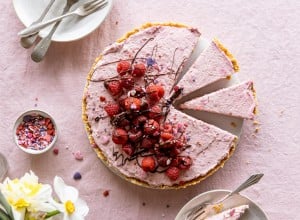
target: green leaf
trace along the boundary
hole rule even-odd
[[[13,220],[3,211],[0,207],[0,219],[3,220]]]
[[[53,210],[55,211],[48,212],[46,216],[45,215],[45,219],[49,218],[60,213],[58,210]]]
[[[10,206],[3,195],[1,191],[0,192],[0,203],[6,211],[7,215],[9,216],[11,220],[15,220],[14,219],[11,206]]]

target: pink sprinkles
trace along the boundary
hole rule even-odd
[[[50,118],[47,118],[43,116],[37,114],[33,114],[31,115],[27,115],[23,117],[23,121],[19,124],[16,130],[16,133],[18,144],[23,147],[27,149],[38,150],[42,150],[46,148],[53,140],[55,135],[55,130],[54,125]]]

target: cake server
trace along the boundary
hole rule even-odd
[[[252,175],[244,182],[240,185],[234,190],[228,194],[217,201],[212,203],[204,203],[192,208],[186,212],[188,212],[188,214],[186,216],[185,220],[199,220],[203,219],[207,217],[207,213],[213,208],[213,206],[220,204],[233,195],[238,193],[247,188],[259,182],[261,178],[262,178],[264,174],[255,174],[253,175]]]
[[[63,15],[60,16],[49,20],[44,22],[39,23],[28,27],[18,33],[19,36],[28,36],[48,26],[49,25],[61,20],[66,17],[71,16],[77,15],[78,16],[82,16],[80,17],[86,16],[96,11],[96,10],[104,8],[107,4],[108,3],[107,0],[93,0],[91,1],[86,3],[80,6],[74,10],[68,13],[66,13],[67,11],[64,12]]]
[[[44,57],[48,50],[49,46],[50,46],[52,37],[55,32],[61,21],[60,19],[53,27],[46,37],[42,38],[39,43],[35,46],[31,55],[31,59],[36,62],[40,62]],[[63,14],[70,10],[71,6],[77,2],[79,1],[77,0],[67,0],[66,6],[65,7],[62,13]]]
[[[35,33],[31,35],[26,37],[22,37],[20,40],[21,45],[25,48],[30,48],[32,46],[36,39],[38,35],[38,32]],[[52,6],[55,1],[56,0],[51,0],[47,6],[44,10],[41,15],[38,19],[39,20],[37,20],[30,25],[32,25],[40,23],[45,17],[48,12]]]

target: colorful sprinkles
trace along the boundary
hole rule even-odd
[[[27,149],[36,150],[43,150],[48,146],[51,144],[54,139],[55,135],[55,128],[53,123],[50,118],[45,117],[39,114],[32,114],[30,115],[25,115],[22,120],[22,121],[18,126],[16,130],[16,133],[17,143],[21,146]]]

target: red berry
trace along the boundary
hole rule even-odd
[[[148,97],[151,101],[156,102],[160,100],[164,95],[164,89],[161,85],[157,85],[151,84],[146,88],[146,93]]]
[[[169,123],[165,123],[163,126],[162,130],[165,132],[172,133],[173,132],[173,128],[171,124]]]
[[[141,147],[141,148],[145,148],[150,149],[148,148],[153,148],[154,146],[157,142],[157,140],[152,138],[145,138],[142,140]]]
[[[54,148],[53,151],[53,152],[56,156],[57,154],[58,156],[59,150],[58,148]]]
[[[106,98],[102,96],[100,96],[99,99],[101,102],[105,102],[106,100]]]
[[[166,132],[162,132],[161,135],[162,140],[164,141],[169,140],[173,138],[173,134]]]
[[[156,163],[154,157],[150,156],[146,157],[145,156],[142,160],[141,166],[144,171],[148,172],[152,172],[154,171],[156,167]]]
[[[135,83],[134,78],[132,76],[126,75],[128,76],[123,76],[121,79],[121,86],[124,88],[129,90],[133,88]]]
[[[112,117],[116,115],[120,112],[120,106],[118,104],[114,103],[108,103],[108,104],[104,106],[104,110],[107,112],[108,116]]]
[[[141,138],[142,136],[143,135],[141,131],[134,131],[132,130],[128,132],[129,140],[133,142],[134,143],[138,142]]]
[[[170,179],[174,181],[178,179],[180,170],[176,167],[171,167],[166,170],[166,174]]]
[[[179,164],[178,166],[179,168],[184,170],[189,169],[192,164],[192,159],[188,156],[183,156],[179,157]]]
[[[132,121],[134,122],[132,122],[135,127],[139,127],[143,125],[145,125],[143,124],[147,121],[147,117],[143,115],[141,115],[137,117]]]
[[[130,71],[131,66],[130,62],[126,61],[120,61],[117,65],[117,73],[118,71],[119,75],[123,76],[124,75],[128,72]]]
[[[170,163],[170,159],[166,156],[161,156],[157,157],[158,164],[163,167],[165,167],[169,165],[168,163]]]
[[[161,107],[157,105],[155,105],[151,107],[149,111],[149,118],[154,119],[159,121],[161,119],[162,113]]]
[[[109,81],[104,83],[105,88],[109,91],[111,95],[115,96],[121,94],[123,90],[122,88],[121,81],[119,80],[112,80],[114,81]]]
[[[122,146],[122,149],[127,155],[132,156],[134,152],[134,147],[130,144],[126,144]]]
[[[114,130],[112,135],[112,139],[115,144],[122,144],[122,145],[126,144],[128,140],[128,136],[127,132],[124,129],[118,128]]]
[[[141,100],[137,98],[131,97],[129,97],[125,99],[124,102],[124,106],[126,110],[132,110],[136,111],[140,110],[141,104]]]
[[[146,134],[153,135],[158,132],[159,132],[160,128],[159,127],[159,123],[156,121],[152,119],[149,119],[144,125],[144,131]]]
[[[137,63],[139,64],[135,64],[133,69],[132,74],[134,77],[141,77],[145,75],[146,71],[146,66],[142,63]]]

